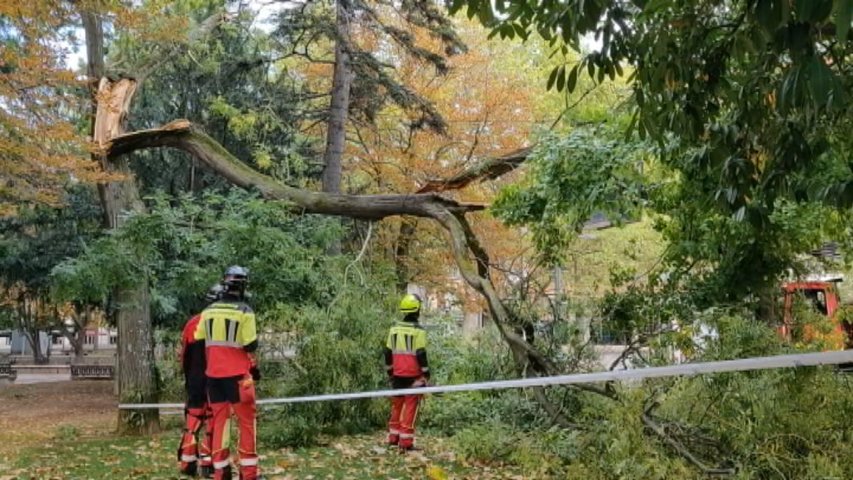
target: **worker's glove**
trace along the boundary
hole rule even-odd
[[[260,381],[261,377],[260,369],[256,366],[252,366],[250,369],[250,373],[253,380],[256,382]]]
[[[420,377],[412,384],[412,388],[424,387],[429,386],[429,384],[428,379],[424,377]]]

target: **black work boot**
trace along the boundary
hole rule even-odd
[[[232,480],[232,469],[231,465],[229,465],[222,469],[222,475],[221,480]]]
[[[196,476],[198,469],[198,463],[194,461],[192,462],[183,463],[180,469],[180,473],[187,476],[194,477]]]

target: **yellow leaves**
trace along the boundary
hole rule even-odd
[[[229,119],[228,126],[230,131],[240,138],[247,138],[251,136],[258,122],[258,116],[253,112],[247,112],[249,113],[235,115]]]
[[[432,465],[427,468],[426,473],[429,480],[448,480],[448,476],[446,472],[440,467],[435,465]]]
[[[221,96],[217,96],[211,100],[208,106],[208,111],[213,115],[221,117],[226,119],[230,119],[240,114],[239,110],[231,105]]]
[[[262,170],[268,170],[272,165],[272,158],[269,152],[265,150],[261,149],[256,149],[253,153],[254,159],[258,167]]]

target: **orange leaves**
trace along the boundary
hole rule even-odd
[[[358,139],[349,143],[345,167],[350,185],[366,193],[391,192],[404,193],[416,191],[431,180],[446,179],[488,158],[526,146],[532,130],[538,123],[535,104],[539,101],[539,83],[531,78],[537,73],[519,71],[508,59],[518,54],[509,43],[486,40],[484,30],[469,23],[458,22],[458,31],[469,46],[469,52],[448,58],[449,72],[442,75],[428,62],[406,55],[400,47],[385,46],[397,80],[433,104],[449,124],[445,135],[425,129],[410,128],[418,116],[393,106],[387,107],[378,115],[375,128],[351,127],[347,138]],[[471,307],[480,300],[470,291],[466,291],[460,277],[454,282],[454,262],[447,251],[444,231],[428,222],[419,222],[409,256],[398,259],[417,283],[427,285],[435,292],[447,291]],[[490,216],[481,214],[470,218],[485,247],[493,258],[514,259],[525,251],[526,245],[520,235],[505,228]],[[498,189],[493,183],[474,183],[459,191],[445,192],[464,202],[490,203]],[[440,51],[442,43],[425,31],[400,24],[399,28],[406,28],[417,45],[431,51]],[[393,252],[400,240],[398,222],[387,222],[387,231],[378,233],[379,241]],[[356,40],[370,42],[370,36]]]
[[[61,190],[70,182],[102,180],[103,176],[98,165],[88,159],[89,150],[85,136],[76,122],[76,116],[85,111],[88,99],[75,94],[83,85],[82,79],[65,66],[65,56],[69,47],[68,40],[60,27],[71,23],[75,18],[67,2],[40,1],[36,2],[0,2],[0,15],[6,16],[5,40],[0,48],[0,209],[3,215],[13,214],[17,203],[35,203],[58,204]]]
[[[116,26],[135,41],[157,44],[165,44],[182,43],[188,40],[187,33],[190,29],[189,18],[180,12],[176,12],[170,2],[147,2],[136,8],[117,8],[114,12]]]

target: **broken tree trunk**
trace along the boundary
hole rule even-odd
[[[116,322],[118,331],[116,384],[120,402],[158,402],[158,393],[156,385],[153,334],[150,318],[149,287],[147,277],[133,278],[131,286],[118,288],[113,294],[117,305]],[[117,180],[101,186],[101,197],[108,229],[118,229],[129,216],[145,211],[127,156],[108,156],[105,151],[112,139],[122,134],[124,122],[138,83],[131,79],[121,79],[114,82],[102,77],[98,88],[93,140],[97,149],[96,154],[99,158],[105,171],[116,174]],[[157,411],[145,411],[135,412],[119,409],[118,427],[121,432],[149,434],[159,430],[159,416]]]

